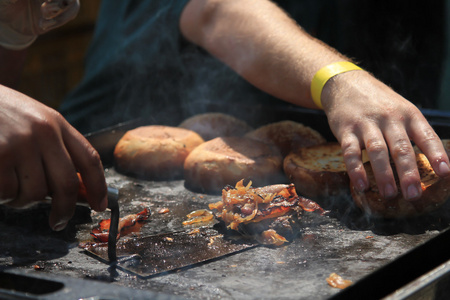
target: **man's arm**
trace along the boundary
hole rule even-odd
[[[190,41],[202,47],[228,65],[252,84],[278,98],[297,105],[312,108],[316,107],[311,98],[310,85],[315,73],[323,67],[335,62],[349,60],[342,55],[306,33],[284,12],[269,1],[233,0],[191,0],[184,9],[180,21],[180,27],[183,35]],[[393,197],[398,193],[389,161],[389,152],[395,162],[400,181],[402,192],[406,199],[414,200],[420,197],[422,191],[413,149],[410,140],[414,141],[427,156],[436,172],[439,176],[449,176],[450,170],[448,158],[439,138],[418,109],[411,103],[396,93],[365,71],[352,71],[335,76],[326,83],[322,93],[322,103],[331,128],[342,147],[344,158],[351,180],[361,191],[367,188],[368,182],[361,158],[361,149],[367,150],[381,194],[388,198]]]

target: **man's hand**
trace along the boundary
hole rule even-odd
[[[62,230],[73,215],[79,186],[78,171],[82,178],[87,190],[88,202],[93,209],[99,211],[105,210],[107,205],[107,189],[102,165],[98,154],[83,136],[78,132],[56,111],[24,95],[6,87],[0,85],[0,203],[6,204],[13,207],[25,207],[34,202],[42,200],[49,194],[52,198],[52,206],[49,221],[50,226],[55,230]]]
[[[397,195],[397,189],[392,169],[389,162],[391,157],[393,159],[400,182],[401,191],[405,199],[410,200],[418,199],[422,192],[420,178],[411,139],[427,157],[436,173],[440,176],[450,176],[449,160],[441,141],[418,108],[364,71],[352,71],[335,76],[327,82],[322,93],[322,103],[327,114],[330,126],[334,134],[342,145],[344,158],[350,178],[355,186],[361,191],[369,187],[361,156],[361,149],[366,149],[376,179],[380,194],[389,199]]]

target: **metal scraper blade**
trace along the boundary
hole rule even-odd
[[[198,228],[197,230],[176,232],[143,237],[132,238],[118,242],[117,247],[117,266],[118,268],[144,278],[158,274],[194,265],[242,251],[257,246],[254,242],[245,239],[240,235],[233,235],[228,232],[224,232],[215,228]],[[102,245],[92,245],[84,248],[88,254],[93,256],[102,261],[108,262],[107,247]]]

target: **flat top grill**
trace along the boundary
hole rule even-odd
[[[194,266],[144,279],[115,268],[85,254],[83,249],[78,248],[78,242],[90,239],[89,231],[103,218],[109,218],[109,213],[91,213],[86,207],[78,207],[75,216],[64,232],[52,232],[47,225],[49,207],[44,203],[33,209],[22,211],[0,208],[0,270],[14,270],[32,274],[45,274],[54,275],[61,279],[65,277],[86,279],[91,282],[105,282],[110,284],[111,288],[120,287],[151,291],[158,294],[184,298],[207,299],[215,298],[232,299],[262,298],[267,299],[326,299],[340,296],[340,290],[330,287],[325,280],[333,272],[353,281],[355,287],[370,275],[377,273],[392,262],[399,261],[400,277],[408,273],[411,268],[410,260],[402,264],[401,256],[445,233],[450,224],[450,203],[446,204],[438,211],[414,219],[385,221],[369,219],[356,209],[350,198],[331,198],[323,207],[331,212],[323,216],[313,213],[304,213],[303,219],[304,225],[301,235],[291,243],[282,247],[269,247],[261,246]],[[108,185],[120,189],[121,216],[139,212],[145,205],[153,211],[149,222],[143,227],[140,234],[144,236],[167,232],[174,232],[186,229],[182,224],[189,212],[206,207],[210,203],[220,200],[220,196],[195,193],[186,189],[183,180],[169,181],[145,181],[126,176],[115,171],[114,167],[107,167],[106,174]],[[414,267],[419,267],[428,260],[417,258]],[[169,207],[169,213],[157,214],[158,208]],[[374,281],[374,286],[381,291],[385,284]],[[107,151],[111,150],[107,143],[103,143]]]
[[[257,247],[213,261],[146,279],[118,270],[113,270],[106,264],[86,255],[83,250],[77,247],[79,241],[89,240],[89,232],[99,219],[109,217],[107,213],[94,214],[91,222],[89,211],[83,207],[79,207],[75,219],[66,231],[53,233],[43,225],[38,228],[37,224],[47,224],[46,212],[48,207],[43,206],[30,211],[24,217],[22,212],[3,211],[4,223],[0,223],[0,265],[4,268],[15,268],[34,273],[38,272],[110,282],[115,285],[201,299],[215,298],[236,299],[249,297],[266,298],[326,299],[336,294],[341,290],[329,287],[325,279],[333,272],[356,282],[415,247],[438,235],[440,230],[449,224],[450,220],[439,214],[430,214],[425,217],[407,221],[377,222],[367,219],[350,205],[337,206],[330,215],[323,216],[313,213],[304,213],[304,228],[301,235],[292,243],[283,247]],[[149,206],[153,211],[151,219],[142,229],[142,236],[185,229],[182,223],[187,213],[200,208],[206,208],[208,203],[218,201],[220,196],[197,194],[185,189],[183,180],[158,182],[137,180],[120,174],[113,169],[106,169],[108,185],[118,188],[121,192],[120,203],[123,215],[139,212],[142,206]],[[163,206],[169,208],[169,213],[159,215],[156,211]]]

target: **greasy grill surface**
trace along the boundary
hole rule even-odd
[[[330,214],[323,216],[313,213],[304,213],[304,228],[301,235],[291,244],[277,248],[261,246],[192,267],[146,279],[113,268],[87,255],[77,247],[78,242],[90,239],[89,231],[102,218],[108,217],[108,213],[92,214],[92,223],[86,210],[79,208],[76,224],[72,223],[67,231],[53,234],[47,227],[46,207],[24,212],[1,211],[4,222],[0,223],[0,263],[3,268],[20,268],[34,273],[40,272],[106,281],[116,285],[149,290],[200,299],[220,297],[226,299],[247,298],[280,298],[326,299],[340,291],[328,286],[325,280],[332,271],[355,282],[384,265],[394,260],[409,250],[435,236],[450,223],[448,217],[438,213],[408,221],[382,222],[367,219],[358,212],[347,199],[336,199],[325,206],[331,210]],[[183,180],[156,182],[138,180],[121,175],[113,169],[106,169],[108,184],[120,190],[121,215],[139,212],[144,205],[152,209],[152,216],[140,233],[142,237],[165,232],[174,232],[186,229],[182,224],[189,212],[202,208],[207,208],[207,204],[219,200],[220,196],[197,194],[185,189]],[[158,210],[165,207],[169,209],[169,213],[159,214]]]
[[[185,231],[127,239],[119,242],[117,246],[118,256],[117,267],[132,274],[135,274],[142,278],[148,278],[157,274],[178,269],[221,257],[254,247],[257,245],[238,236],[226,236],[230,234],[220,228],[198,228],[198,232],[192,233],[189,231]],[[101,247],[87,247],[86,250],[95,257],[104,261],[108,261],[107,247],[102,245]]]
[[[358,211],[348,197],[329,199],[322,205],[331,212],[323,216],[313,213],[305,213],[303,217],[304,226],[298,238],[288,245],[281,247],[256,247],[216,260],[209,261],[198,265],[144,279],[109,265],[86,254],[84,250],[77,247],[79,242],[91,240],[90,231],[100,219],[110,217],[108,212],[96,214],[83,207],[78,207],[75,217],[64,232],[52,233],[47,224],[49,208],[46,204],[23,212],[0,208],[0,270],[12,269],[37,274],[47,273],[63,277],[83,278],[93,282],[109,282],[111,287],[121,286],[195,299],[246,299],[250,298],[279,299],[326,299],[338,294],[339,290],[329,287],[326,279],[332,271],[357,284],[390,262],[395,261],[405,253],[429,241],[450,225],[449,204],[444,205],[440,210],[422,217],[408,220],[388,221],[368,219]],[[143,226],[140,235],[130,238],[137,239],[156,234],[186,230],[182,223],[186,218],[186,214],[197,209],[207,208],[207,204],[219,200],[221,196],[199,194],[185,189],[183,180],[154,182],[139,180],[117,173],[111,165],[111,153],[116,141],[127,126],[91,136],[90,140],[102,155],[105,165],[109,167],[106,171],[108,185],[120,189],[121,216],[139,212],[146,206],[152,210],[152,215],[148,223]],[[329,139],[330,133],[323,114],[291,110],[268,113],[273,119],[262,118],[260,124],[283,119],[293,119],[319,130]],[[450,117],[434,113],[429,115],[442,138],[449,138]],[[159,208],[169,208],[169,213],[158,214]],[[377,289],[383,289],[384,284],[376,283]],[[395,270],[400,270],[398,276],[402,276],[401,265]],[[242,110],[245,115],[252,110]],[[134,124],[127,124],[128,128],[133,128]],[[421,264],[420,256],[415,263]]]

